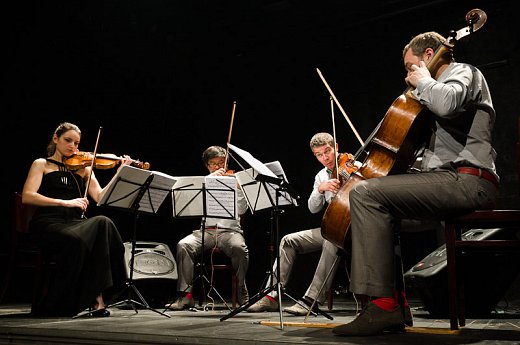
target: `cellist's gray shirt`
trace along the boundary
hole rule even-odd
[[[431,125],[432,135],[425,151],[422,162],[422,170],[427,171],[439,168],[445,168],[456,166],[472,166],[486,169],[497,176],[495,164],[496,152],[491,144],[491,135],[496,116],[488,86],[482,72],[476,68],[467,64],[452,62],[437,80],[430,78],[424,78],[420,80],[413,94],[421,103],[434,113]]]

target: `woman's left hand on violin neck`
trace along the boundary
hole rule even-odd
[[[122,168],[123,165],[132,165],[135,161],[128,155],[122,155],[124,156],[120,157],[120,168],[119,166],[118,170]]]

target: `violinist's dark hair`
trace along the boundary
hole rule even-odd
[[[207,166],[209,160],[218,157],[226,157],[226,151],[223,147],[217,146],[210,146],[203,152],[202,156],[202,160],[204,165]]]
[[[48,145],[47,146],[47,153],[48,157],[52,156],[55,153],[56,149],[56,145],[53,140],[54,135],[55,133],[58,138],[61,137],[66,131],[67,133],[70,129],[76,131],[81,137],[81,131],[78,126],[68,122],[61,122],[54,132]]]
[[[438,33],[434,31],[429,32],[421,33],[412,38],[409,43],[404,46],[402,54],[403,58],[410,48],[414,56],[421,56],[425,52],[427,48],[432,48],[435,52],[446,40],[443,36]],[[448,61],[454,61],[451,50],[449,54],[445,54],[444,59]]]
[[[311,150],[314,148],[323,146],[328,144],[332,147],[334,147],[334,139],[332,135],[328,133],[324,132],[319,132],[321,133],[317,133],[311,138],[310,142],[310,146]]]

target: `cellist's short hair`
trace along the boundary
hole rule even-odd
[[[430,31],[419,34],[412,38],[409,43],[404,46],[402,54],[403,58],[410,48],[414,56],[421,56],[425,52],[427,48],[432,48],[435,52],[446,40],[443,36],[438,33],[434,31]],[[451,53],[446,54],[444,58],[449,61],[453,61],[453,57]]]
[[[319,132],[321,133],[317,133],[311,138],[310,142],[310,146],[311,150],[314,148],[323,146],[328,144],[332,147],[334,147],[334,139],[332,135],[328,133],[324,132]]]
[[[207,166],[209,160],[218,157],[226,157],[226,151],[223,147],[217,146],[210,146],[203,152],[202,157],[202,161],[205,166]]]

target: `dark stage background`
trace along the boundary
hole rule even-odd
[[[481,67],[490,85],[497,113],[494,144],[498,152],[497,169],[502,179],[499,206],[514,208],[519,206],[518,160],[516,149],[520,100],[518,6],[516,1],[441,1],[346,1],[266,0],[192,1],[154,0],[54,1],[14,1],[4,15],[8,30],[4,42],[7,109],[3,117],[4,146],[11,160],[3,181],[2,251],[7,250],[13,192],[21,190],[31,162],[36,158],[45,156],[45,148],[56,126],[63,121],[74,122],[84,131],[80,150],[93,151],[99,126],[103,126],[98,152],[125,154],[150,163],[151,169],[178,176],[207,174],[200,160],[203,149],[214,144],[225,146],[229,132],[233,100],[237,102],[231,142],[264,162],[280,160],[290,182],[302,197],[301,206],[287,210],[280,218],[280,235],[320,225],[321,215],[311,215],[305,206],[315,175],[320,166],[309,150],[308,141],[318,131],[332,131],[329,95],[315,70],[320,69],[362,138],[367,138],[395,98],[405,89],[401,50],[411,37],[420,32],[434,30],[445,35],[466,25],[464,17],[471,8],[482,8],[489,16],[484,27],[456,47],[456,59]],[[168,199],[156,215],[140,216],[137,240],[167,243],[174,252],[177,241],[199,225],[197,220],[173,219],[171,205]],[[258,289],[268,266],[267,242],[271,225],[269,211],[246,216],[246,236],[251,252],[251,263],[248,278],[250,290]],[[404,250],[406,270],[438,246],[436,234],[417,227],[403,238],[409,245]],[[341,151],[357,152],[359,144],[339,110],[335,108],[336,132]],[[125,240],[130,240],[133,216],[122,211],[92,207],[91,213],[109,214],[118,225]],[[103,185],[109,181],[115,170],[97,170],[96,174]],[[314,269],[302,269],[302,286],[306,286]]]

